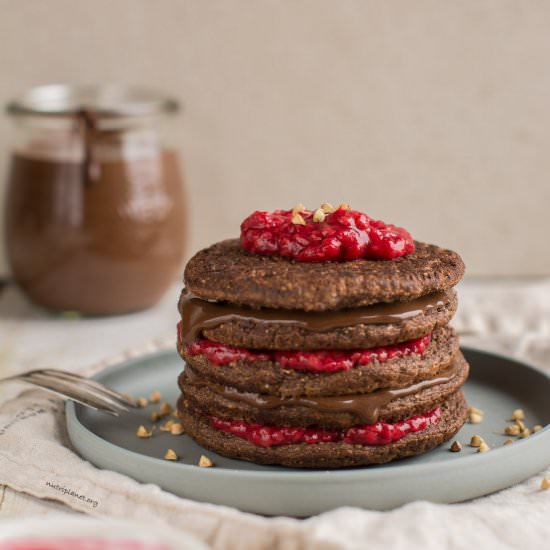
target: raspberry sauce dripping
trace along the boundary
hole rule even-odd
[[[350,428],[343,430],[326,430],[314,428],[290,427],[282,427],[248,423],[241,421],[233,421],[216,417],[210,417],[211,426],[215,429],[223,431],[246,440],[255,445],[265,447],[290,444],[314,444],[326,442],[337,442],[368,446],[379,446],[389,444],[397,441],[409,434],[425,430],[432,425],[437,425],[441,416],[441,409],[438,405],[434,410],[393,423],[379,422]]]
[[[413,238],[405,229],[373,219],[361,212],[352,210],[345,204],[336,209],[325,204],[325,210],[320,209],[314,212],[306,209],[278,210],[272,212],[256,211],[241,223],[241,244],[244,250],[255,254],[282,256],[305,262],[348,261],[360,259],[389,260],[414,252],[415,248]]]

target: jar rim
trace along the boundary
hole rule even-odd
[[[175,113],[180,109],[179,101],[165,94],[145,87],[120,84],[83,85],[51,84],[34,87],[30,89],[9,102],[6,107],[7,114],[16,115],[59,117],[73,116],[84,111],[92,111],[96,117],[103,118],[136,117]]]

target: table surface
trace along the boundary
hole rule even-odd
[[[26,300],[14,285],[3,286],[0,298],[0,378],[18,372],[48,365],[64,369],[77,371],[127,350],[143,349],[148,342],[151,348],[175,341],[175,326],[178,320],[176,307],[179,285],[173,287],[159,304],[150,310],[130,315],[100,318],[80,318],[52,315],[35,307]],[[532,279],[527,280],[487,279],[477,280],[467,280],[459,286],[460,307],[454,322],[466,344],[524,358],[541,367],[550,369],[550,280]],[[48,514],[60,515],[78,513],[61,504],[37,499],[0,485],[0,519],[17,518]],[[0,402],[13,397],[15,391],[8,385],[0,385]],[[505,310],[513,311],[514,315],[502,315]]]

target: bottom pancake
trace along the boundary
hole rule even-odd
[[[261,464],[274,464],[302,468],[336,468],[384,463],[394,460],[421,454],[434,448],[451,438],[463,425],[467,416],[467,405],[462,391],[458,391],[440,404],[441,413],[437,424],[432,424],[420,431],[406,435],[397,441],[384,445],[361,445],[342,442],[305,443],[265,446],[256,445],[242,438],[214,428],[208,418],[189,412],[181,399],[178,404],[180,420],[188,434],[202,446],[225,456]]]

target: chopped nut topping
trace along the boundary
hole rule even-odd
[[[211,467],[214,465],[212,461],[206,456],[204,455],[202,455],[199,460],[199,461],[198,465],[201,467]]]
[[[165,402],[160,406],[160,410],[159,411],[161,415],[166,416],[170,414],[173,410],[173,408],[169,403]]]
[[[178,456],[177,455],[173,449],[168,449],[165,454],[164,457],[166,460],[176,461],[178,460]]]
[[[143,425],[140,425],[136,431],[136,435],[141,438],[149,438],[153,435],[151,430],[147,430]]]
[[[161,393],[157,390],[156,390],[150,393],[149,400],[151,403],[156,403],[160,402],[161,398]]]
[[[320,208],[316,210],[315,211],[313,215],[313,221],[317,223],[320,223],[324,221],[326,216],[325,212]]]
[[[136,404],[140,407],[142,408],[147,406],[148,404],[148,399],[144,397],[140,397],[136,400]]]
[[[483,441],[479,447],[478,452],[485,452],[490,451],[490,447]]]
[[[513,443],[515,441],[513,440],[509,438],[510,439],[505,440],[503,443],[503,445],[508,445]]]
[[[173,424],[170,429],[170,433],[173,435],[180,435],[184,433],[184,429],[181,423],[177,423],[177,422]]]
[[[469,406],[468,409],[468,414],[470,414],[474,413],[482,416],[484,415],[484,411],[474,406]]]
[[[484,442],[482,438],[478,435],[474,435],[471,439],[469,445],[472,447],[480,447]]]
[[[507,435],[511,435],[515,436],[519,435],[520,431],[520,430],[519,426],[515,425],[507,426],[505,429],[505,434]]]
[[[176,420],[175,419],[172,419],[168,420],[160,426],[160,430],[168,432],[171,431],[172,426],[176,423]]]
[[[305,206],[301,203],[298,203],[298,204],[294,206],[292,210],[292,214],[295,214],[300,213],[306,210]]]
[[[525,417],[524,412],[522,409],[516,409],[512,414],[512,416],[510,420],[524,420]]]
[[[453,452],[459,452],[462,450],[462,446],[459,442],[455,440],[451,445],[450,447],[450,451]]]
[[[321,205],[321,209],[326,213],[331,213],[335,211],[336,210],[332,204],[328,203],[324,203]]]
[[[478,424],[482,422],[483,420],[483,416],[477,413],[472,412],[469,416],[469,422],[472,424]]]
[[[546,477],[544,477],[541,482],[540,489],[542,490],[546,490],[550,489],[550,478]]]
[[[338,207],[338,209],[342,209],[349,210],[351,209],[351,206],[347,203],[341,203]]]
[[[533,425],[532,432],[535,433],[536,433],[542,430],[543,428],[543,426],[541,425],[535,425],[534,427]]]
[[[531,431],[527,428],[526,428],[522,430],[519,435],[520,438],[526,438],[530,436],[531,435]]]
[[[306,225],[306,223],[304,219],[299,213],[294,213],[291,219],[291,223],[297,225]]]
[[[150,419],[152,422],[156,422],[162,418],[159,412],[157,411],[152,411],[150,414]]]

